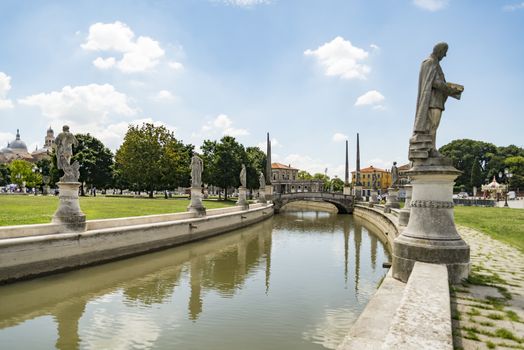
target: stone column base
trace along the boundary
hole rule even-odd
[[[197,187],[192,187],[191,190],[191,202],[187,209],[190,212],[196,213],[198,217],[199,216],[205,216],[206,214],[206,208],[203,206],[202,201],[202,193],[201,188]]]
[[[353,194],[351,192],[351,187],[347,186],[344,186],[343,190],[343,194],[345,195],[349,195]]]
[[[424,161],[417,161],[407,173],[411,178],[412,196],[409,221],[407,226],[395,240],[393,246],[393,276],[402,281],[406,282],[416,261],[446,265],[448,269],[448,276],[450,283],[455,284],[468,277],[469,272],[470,252],[469,246],[462,239],[455,228],[452,196],[454,179],[461,173],[450,164],[446,158],[430,158]]]
[[[399,225],[403,226],[407,226],[409,221],[410,215],[410,209],[408,208],[404,208],[400,210],[399,217]]]
[[[266,201],[271,202],[273,201],[273,185],[269,184],[270,185],[266,185],[264,190],[266,198]]]
[[[469,261],[470,251],[469,247],[462,239],[450,241],[441,241],[418,239],[401,235],[394,241],[393,250],[393,262],[392,266],[393,272],[393,277],[402,281],[407,282],[416,261],[439,264],[445,264],[448,270],[449,282],[452,284],[458,284],[464,279],[468,277],[470,270],[470,265]]]
[[[239,190],[239,195],[238,200],[236,203],[236,205],[241,206],[243,210],[247,210],[249,207],[249,205],[247,201],[247,188],[243,187],[239,187],[238,192]]]
[[[259,188],[259,197],[257,201],[259,203],[263,204],[267,204],[266,195],[264,190],[260,190]]]
[[[81,184],[78,182],[58,182],[57,184],[59,188],[59,206],[52,219],[52,223],[56,224],[63,225],[66,230],[75,231],[86,231],[86,215],[80,210],[78,191]]]
[[[396,208],[396,209],[400,208],[400,204],[398,200],[398,189],[394,188],[388,188],[388,193],[386,201],[386,206],[390,208]]]

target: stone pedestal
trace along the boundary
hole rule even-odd
[[[394,188],[388,188],[388,193],[386,202],[386,206],[390,208],[400,208],[400,204],[398,200],[398,189]]]
[[[358,185],[357,184],[354,188],[354,195],[356,200],[362,200],[362,193],[363,187]]]
[[[373,207],[374,205],[378,203],[378,191],[376,190],[371,190],[369,200],[369,207]]]
[[[191,202],[187,209],[189,212],[193,212],[197,214],[199,216],[205,216],[206,214],[206,210],[202,203],[202,189],[199,187],[191,187]]]
[[[393,250],[393,276],[402,281],[407,281],[416,261],[447,265],[450,283],[458,283],[463,279],[468,277],[470,265],[470,251],[468,246],[459,235],[455,227],[452,196],[454,180],[460,173],[446,158],[430,158],[424,161],[417,161],[406,174],[411,177],[412,190],[411,211],[408,225],[394,241]]]
[[[263,189],[259,189],[259,196],[257,202],[263,204],[267,204],[266,195],[264,189],[262,188]]]
[[[77,231],[86,231],[86,219],[85,214],[80,210],[78,191],[80,186],[80,182],[58,182],[57,184],[59,188],[59,206],[57,210],[54,214],[52,220],[53,223],[63,225],[66,230]]]
[[[399,214],[399,224],[402,226],[407,226],[409,221],[410,216],[411,208],[410,204],[412,195],[412,186],[410,185],[405,185],[404,188],[406,194],[405,203],[404,207],[401,210]]]
[[[273,185],[270,184],[265,186],[265,190],[264,190],[267,202],[272,202],[273,200]]]
[[[346,195],[351,195],[351,187],[349,186],[344,186],[343,190],[343,194]]]
[[[236,205],[240,206],[245,210],[249,208],[249,205],[247,201],[247,188],[240,186],[238,190],[239,193],[238,200],[236,203]]]

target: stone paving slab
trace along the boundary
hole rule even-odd
[[[461,285],[453,286],[451,293],[452,322],[454,337],[454,348],[467,350],[482,349],[524,349],[524,253],[502,242],[495,240],[484,234],[471,228],[459,227],[459,231],[463,239],[470,245],[472,266],[470,278]]]

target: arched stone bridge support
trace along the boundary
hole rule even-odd
[[[339,214],[351,214],[353,211],[354,199],[352,195],[346,195],[338,193],[318,192],[295,192],[297,193],[274,194],[273,197],[274,209],[275,213],[278,213],[282,207],[289,203],[297,201],[302,201],[325,202],[333,204],[337,209]]]

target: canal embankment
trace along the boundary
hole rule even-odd
[[[154,215],[138,217],[87,221],[87,230],[83,232],[63,232],[61,226],[53,224],[12,226],[0,228],[0,283],[8,283],[14,281],[100,263],[199,240],[247,226],[263,220],[274,214],[272,205],[253,204],[246,210],[236,207],[208,210],[206,216],[200,217],[193,213],[183,213]]]

